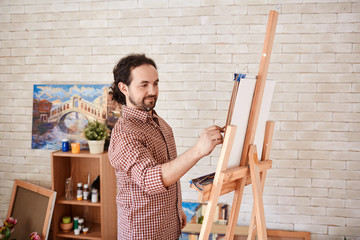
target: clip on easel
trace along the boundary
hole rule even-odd
[[[255,135],[263,97],[268,69],[276,27],[278,12],[274,11],[270,11],[259,70],[257,77],[248,120],[247,124],[246,133],[241,155],[240,166],[228,169],[227,167],[236,133],[236,126],[230,125],[239,85],[238,79],[241,80],[242,75],[235,73],[233,90],[230,102],[226,125],[226,132],[217,167],[212,184],[208,184],[202,187],[199,196],[199,201],[202,202],[208,201],[199,239],[204,240],[208,240],[219,196],[230,192],[235,191],[232,207],[226,232],[226,239],[233,239],[245,185],[252,184],[254,202],[251,220],[248,233],[248,240],[255,239],[255,229],[259,240],[267,240],[263,201],[263,191],[266,175],[266,171],[271,168],[272,162],[269,158],[274,127],[274,122],[267,121],[266,124],[261,161],[258,161],[256,146],[254,144]],[[193,188],[198,190],[199,186],[195,187],[192,183]]]

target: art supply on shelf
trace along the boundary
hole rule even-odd
[[[72,200],[73,198],[73,182],[71,177],[69,178],[67,178],[65,184],[65,200]]]
[[[68,139],[62,139],[62,151],[65,152],[69,151],[70,150],[69,141]]]
[[[77,216],[76,215],[73,219],[74,225],[73,223],[74,229],[78,229],[78,223],[79,217]]]
[[[98,202],[99,197],[98,196],[98,190],[94,188],[93,190],[92,188],[91,201],[91,202],[95,202],[94,203]]]
[[[84,184],[83,195],[83,200],[89,200],[90,191],[89,190],[88,184]]]
[[[79,153],[80,153],[80,143],[71,143],[71,147],[72,153],[76,154]]]
[[[77,185],[77,200],[82,200],[83,196],[83,191],[82,184],[80,181]]]
[[[79,228],[81,232],[82,231],[84,227],[84,218],[79,218],[78,223],[78,230]]]
[[[78,228],[76,229],[74,229],[74,233],[75,235],[79,235],[80,233],[80,229]]]

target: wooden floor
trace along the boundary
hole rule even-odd
[[[293,231],[277,230],[267,229],[267,232],[268,240],[310,240],[311,238],[311,234],[310,232],[300,231]],[[248,231],[248,227],[244,226],[237,226],[235,230],[235,235],[234,240],[246,240],[247,238]],[[187,223],[186,227],[181,231],[184,233],[200,233],[201,228],[202,224],[188,223]],[[221,234],[225,234],[227,225],[212,224],[211,233]],[[218,238],[220,240],[225,238]]]

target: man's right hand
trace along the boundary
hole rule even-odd
[[[201,158],[210,154],[217,145],[222,143],[223,142],[223,138],[222,134],[224,131],[224,129],[218,126],[214,125],[203,130],[195,146],[196,151],[199,155],[200,159]]]
[[[212,126],[205,129],[201,134],[196,144],[188,150],[179,156],[175,159],[166,163],[162,164],[162,179],[165,186],[167,187],[173,184],[177,181],[203,157],[209,155],[217,145],[223,143],[223,138],[222,133],[224,130],[217,126]]]

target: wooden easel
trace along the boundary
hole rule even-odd
[[[254,202],[251,220],[248,235],[248,240],[255,239],[255,229],[259,240],[267,240],[266,228],[263,203],[263,191],[267,169],[271,168],[272,163],[269,159],[272,138],[274,126],[274,122],[267,121],[266,127],[261,161],[258,161],[256,146],[253,145],[266,81],[267,74],[277,22],[278,12],[274,11],[270,11],[260,65],[255,87],[242,153],[239,167],[227,169],[228,162],[235,136],[236,126],[229,125],[231,117],[238,86],[236,79],[234,85],[233,92],[230,103],[225,136],[218,163],[213,183],[206,186],[200,194],[200,202],[208,201],[203,223],[200,234],[200,240],[207,240],[209,236],[219,196],[230,192],[235,191],[232,207],[226,232],[226,239],[234,239],[234,231],[237,221],[245,185],[252,184]]]

